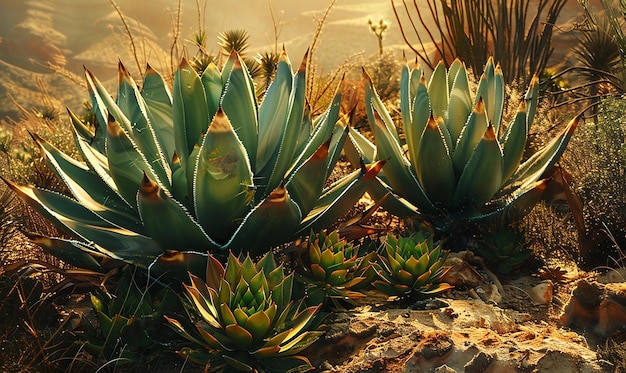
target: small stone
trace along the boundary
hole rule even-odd
[[[440,280],[458,288],[468,287],[472,288],[477,286],[485,281],[483,277],[470,265],[461,257],[450,254],[444,263],[444,266],[451,268],[446,275]]]
[[[444,364],[434,369],[434,372],[437,373],[456,373],[458,372],[454,369]]]
[[[464,367],[464,373],[480,373],[485,372],[487,368],[493,360],[493,356],[484,352],[480,352],[473,357]]]
[[[535,304],[542,305],[551,304],[552,300],[554,285],[551,280],[545,280],[528,290],[529,295]]]

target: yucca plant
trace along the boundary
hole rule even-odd
[[[352,303],[354,299],[363,298],[364,294],[351,289],[368,279],[360,274],[365,270],[361,267],[365,256],[359,255],[359,246],[348,242],[339,236],[338,230],[327,233],[323,231],[318,234],[311,232],[308,242],[308,254],[309,262],[303,265],[303,271],[296,277],[303,283],[307,298],[308,304],[320,304],[330,300],[336,308],[341,308],[341,301]]]
[[[432,237],[425,238],[421,230],[408,237],[397,237],[389,233],[384,244],[383,252],[378,255],[379,259],[373,266],[379,277],[373,284],[377,289],[390,296],[418,298],[449,290],[452,286],[440,280],[450,269],[442,266],[446,256],[440,245],[434,246]]]
[[[8,185],[31,206],[79,240],[54,240],[60,258],[80,267],[94,256],[115,258],[151,269],[153,275],[176,270],[179,278],[187,278],[186,272],[202,273],[206,265],[206,252],[249,251],[254,255],[262,254],[271,247],[329,225],[355,204],[382,166],[382,162],[365,166],[325,188],[325,183],[338,158],[347,134],[345,114],[340,116],[341,93],[337,93],[328,111],[313,119],[305,103],[305,62],[294,75],[287,55],[283,52],[273,81],[260,105],[255,98],[253,81],[239,56],[233,52],[221,71],[215,64],[209,64],[200,77],[184,59],[176,73],[172,94],[158,73],[149,67],[140,89],[120,63],[118,91],[115,100],[89,70],[85,73],[97,122],[92,129],[70,112],[77,147],[84,160],[76,160],[63,153],[39,136],[32,134],[49,164],[72,193],[74,198],[30,186],[18,185],[5,179]]]
[[[193,325],[186,319],[167,318],[171,327],[181,335],[195,344],[195,348],[184,348],[178,353],[184,358],[206,366],[210,370],[221,371],[226,367],[248,372],[299,372],[313,369],[308,359],[297,354],[309,346],[324,333],[319,329],[323,318],[319,312],[321,305],[305,307],[302,299],[296,301],[292,299],[293,274],[286,275],[282,265],[277,266],[271,253],[267,254],[255,264],[248,255],[242,261],[231,253],[225,269],[215,257],[210,256],[205,282],[191,274],[191,285],[185,285],[185,293],[193,311],[199,315],[200,320]]]
[[[371,161],[378,159],[388,160],[375,185],[368,191],[377,199],[393,192],[383,205],[398,215],[418,214],[432,223],[437,231],[447,232],[461,222],[480,221],[491,218],[516,218],[529,211],[539,199],[546,187],[545,180],[551,168],[563,152],[577,124],[577,119],[573,119],[561,133],[543,148],[522,162],[529,132],[537,109],[538,81],[534,78],[512,121],[507,125],[503,124],[504,82],[500,68],[489,58],[475,94],[471,93],[467,70],[461,61],[456,60],[447,71],[442,62],[437,65],[428,83],[422,70],[404,65],[401,78],[401,117],[406,143],[406,149],[389,113],[381,101],[368,75],[364,73],[367,117],[375,138],[376,146],[355,130],[351,130],[346,146],[347,153],[352,162],[359,162],[359,156]]]

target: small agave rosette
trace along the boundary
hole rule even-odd
[[[167,318],[171,325],[179,334],[201,346],[204,350],[183,349],[180,353],[195,362],[221,367],[226,364],[235,369],[245,371],[253,371],[259,368],[269,372],[288,371],[292,369],[311,369],[311,363],[304,357],[295,355],[309,346],[324,333],[318,329],[322,320],[318,313],[321,306],[301,307],[302,302],[295,302],[291,299],[293,279],[293,274],[285,275],[282,265],[277,267],[271,254],[266,254],[256,265],[248,255],[242,262],[231,253],[225,270],[217,260],[211,257],[206,282],[191,274],[191,285],[185,285],[186,294],[193,308],[200,316],[202,321],[189,331],[181,321]]]
[[[448,290],[453,287],[446,283],[441,283],[440,280],[450,269],[443,266],[445,255],[438,244],[434,249],[432,239],[425,239],[419,232],[414,236],[396,238],[393,234],[388,234],[384,248],[384,253],[379,255],[379,262],[373,267],[380,278],[372,284],[379,290],[388,295],[404,297],[409,296],[417,297],[431,295]]]
[[[310,264],[298,278],[304,285],[307,297],[307,303],[312,304],[322,303],[329,298],[338,307],[340,299],[351,302],[355,299],[364,297],[366,295],[350,289],[368,279],[359,275],[362,265],[363,257],[359,256],[359,247],[340,237],[337,230],[330,233],[322,232],[317,235],[311,232],[308,243],[308,251]]]

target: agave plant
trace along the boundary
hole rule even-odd
[[[379,290],[390,296],[409,297],[419,297],[426,296],[449,290],[453,286],[439,281],[450,269],[442,266],[445,260],[445,254],[442,250],[440,245],[434,247],[432,238],[426,239],[419,230],[413,236],[396,238],[393,234],[389,233],[385,241],[383,254],[379,254],[379,259],[373,267],[379,276],[379,280],[374,281],[373,285]]]
[[[528,248],[523,230],[507,226],[501,227],[491,232],[486,233],[484,238],[478,243],[478,250],[488,263],[493,266],[499,272],[504,274],[508,273],[531,256],[532,250]]]
[[[359,246],[348,242],[339,236],[338,230],[327,233],[323,231],[318,234],[311,232],[308,242],[308,254],[310,263],[304,266],[304,271],[296,277],[304,284],[307,300],[311,304],[319,304],[329,300],[339,309],[341,300],[351,302],[355,299],[361,298],[366,295],[351,289],[368,279],[361,275],[365,269],[362,265],[365,257],[359,255]]]
[[[75,236],[78,240],[54,239],[56,254],[78,266],[93,262],[92,256],[109,257],[146,267],[157,273],[176,269],[186,278],[186,270],[201,274],[206,266],[206,251],[247,250],[258,256],[274,246],[314,230],[323,229],[352,207],[381,168],[382,162],[365,166],[327,187],[325,183],[338,158],[347,134],[346,115],[340,115],[341,94],[337,93],[328,110],[318,117],[312,118],[305,102],[305,61],[294,75],[284,50],[274,80],[259,105],[255,99],[253,82],[240,57],[234,51],[221,70],[214,64],[209,64],[200,77],[184,58],[175,75],[172,94],[159,73],[149,67],[140,89],[121,63],[119,67],[119,86],[115,100],[92,73],[86,69],[86,77],[96,121],[91,127],[70,112],[76,144],[83,161],[71,158],[37,135],[32,135],[50,165],[72,194],[74,198],[4,180],[25,201],[49,219]]]
[[[500,69],[490,58],[480,79],[476,93],[472,95],[466,67],[457,59],[447,71],[443,63],[437,64],[427,85],[424,72],[417,67],[411,69],[405,62],[401,77],[401,110],[406,146],[406,151],[391,116],[381,101],[368,75],[364,71],[367,117],[376,141],[376,146],[355,130],[350,131],[350,141],[346,141],[346,150],[352,162],[359,162],[358,157],[362,155],[366,160],[384,159],[388,160],[375,185],[368,191],[377,199],[392,191],[384,206],[399,215],[418,213],[431,222],[438,231],[449,231],[457,222],[480,221],[490,218],[511,216],[528,212],[539,199],[546,186],[545,179],[554,163],[560,158],[577,124],[577,119],[573,119],[561,133],[543,148],[522,162],[527,140],[537,107],[538,79],[534,78],[512,121],[507,125],[503,124],[504,92],[504,80]]]
[[[172,328],[182,336],[196,344],[197,348],[185,348],[178,353],[185,358],[219,371],[226,366],[242,371],[289,372],[311,370],[312,366],[307,358],[297,354],[317,340],[323,333],[319,328],[323,319],[318,312],[322,305],[303,307],[303,300],[295,302],[292,297],[293,274],[286,275],[282,265],[277,267],[272,254],[268,253],[255,264],[248,255],[242,261],[231,253],[225,269],[214,257],[210,256],[206,282],[191,274],[191,285],[185,285],[186,295],[194,310],[201,318],[194,326],[187,321],[167,318]]]
[[[125,363],[140,362],[142,357],[147,353],[166,346],[159,337],[162,333],[156,331],[164,324],[163,312],[169,312],[177,308],[180,303],[175,293],[169,288],[160,288],[158,292],[153,294],[147,289],[138,288],[132,277],[132,270],[128,266],[121,277],[115,294],[111,294],[103,290],[91,294],[91,303],[99,321],[99,332],[86,333],[89,339],[84,346],[87,351],[106,360],[118,359],[118,363]]]

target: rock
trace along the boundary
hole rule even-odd
[[[564,309],[563,313],[560,317],[560,322],[566,326],[572,326],[582,328],[594,332],[602,337],[609,337],[617,332],[622,331],[626,328],[626,283],[613,283],[603,284],[596,282],[589,282],[582,279],[572,293],[572,297]]]
[[[535,304],[543,305],[550,304],[552,300],[554,285],[551,280],[546,280],[533,287],[527,291],[529,295]]]
[[[496,305],[502,300],[502,296],[498,290],[497,286],[494,284],[482,284],[475,289],[476,294],[478,295],[480,299],[487,303],[491,304]]]
[[[445,282],[456,287],[467,288],[473,288],[485,282],[484,278],[469,264],[466,259],[471,260],[470,253],[473,257],[473,253],[469,252],[463,252],[459,253],[453,253],[449,254],[443,265],[450,268],[449,272],[441,279],[441,282]]]
[[[481,373],[486,371],[489,365],[490,365],[494,358],[493,356],[484,352],[480,352],[473,357],[464,367],[464,373]]]
[[[615,283],[626,282],[626,268],[614,268],[599,276],[597,281],[601,283]]]

